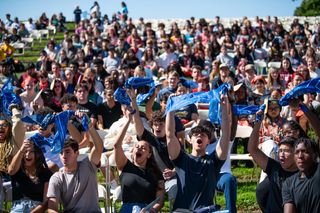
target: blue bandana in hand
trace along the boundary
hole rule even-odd
[[[155,91],[155,87],[152,87],[149,91],[148,93],[142,94],[138,94],[137,97],[137,105],[140,105],[145,102],[153,95]]]
[[[56,133],[48,138],[44,137],[38,133],[29,138],[29,140],[33,141],[37,146],[44,150],[43,145],[47,145],[51,148],[51,152],[54,154],[60,153],[63,147],[65,139],[67,135],[68,121],[75,113],[74,111],[68,110],[55,115],[49,114],[51,115],[46,115],[42,121],[40,116],[38,116],[38,121],[34,118],[29,118],[33,116],[26,116],[26,117],[22,119],[22,121],[33,124],[39,124],[43,129],[47,129],[48,125],[54,123],[56,128]],[[86,132],[88,129],[89,120],[88,116],[83,116],[82,119],[82,124]]]
[[[131,102],[131,100],[126,91],[127,90],[122,89],[124,88],[119,87],[114,93],[114,96],[115,100],[124,105],[125,105],[129,106]]]
[[[285,106],[289,104],[289,100],[291,99],[295,99],[304,94],[311,93],[320,93],[320,78],[316,78],[304,82],[300,84],[294,88],[286,94],[280,99],[279,103],[281,106]]]
[[[185,78],[181,77],[183,78],[180,78],[180,82],[178,83],[180,83],[187,88],[193,89],[198,87],[198,83],[193,81],[194,80],[189,80]]]
[[[12,104],[22,105],[22,102],[20,96],[19,96],[14,93],[14,87],[12,84],[12,78],[9,78],[6,83],[5,83],[1,89],[1,93],[0,98],[1,96],[1,103],[2,111],[5,115],[12,116],[12,114],[9,109],[9,105]]]
[[[128,79],[125,83],[124,87],[127,88],[132,89],[130,88],[136,89],[140,87],[149,85],[153,83],[154,82],[152,78],[146,78],[136,77],[132,77]]]
[[[245,115],[252,115],[256,114],[257,110],[258,112],[260,108],[260,106],[256,105],[233,105],[233,112],[236,116]]]

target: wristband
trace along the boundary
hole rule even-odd
[[[136,110],[134,109],[129,113],[132,115],[136,113]]]

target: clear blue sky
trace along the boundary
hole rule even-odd
[[[189,18],[193,16],[197,18],[212,18],[217,15],[223,18],[240,18],[244,16],[253,17],[257,15],[264,18],[266,15],[277,16],[292,16],[296,7],[300,5],[303,0],[298,0],[294,1],[290,0],[126,0],[130,16],[136,19],[142,16],[147,19],[152,18],[164,19],[169,18]],[[10,13],[13,17],[17,16],[21,20],[26,20],[30,17],[38,19],[42,12],[46,12],[47,16],[50,18],[53,13],[63,12],[66,16],[68,20],[73,20],[73,11],[76,5],[79,5],[82,10],[90,11],[88,10],[93,4],[94,0],[0,0],[0,18],[4,19],[6,13]],[[113,13],[121,9],[120,0],[97,0],[100,5],[102,14],[108,13],[109,17]]]

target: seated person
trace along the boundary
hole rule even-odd
[[[61,171],[55,173],[50,179],[47,195],[48,199],[48,213],[58,212],[59,204],[60,202],[63,206],[64,212],[73,212],[82,213],[93,212],[91,213],[101,212],[98,199],[97,179],[96,174],[100,160],[103,147],[103,142],[91,123],[89,126],[89,133],[92,138],[93,146],[90,153],[85,159],[79,162],[77,160],[79,153],[79,147],[78,142],[73,139],[69,138],[65,140],[63,148],[60,154],[60,157],[64,167]]]
[[[113,94],[114,93],[113,89],[105,89],[104,94],[104,96],[105,102],[98,105],[98,129],[102,130],[105,129],[109,129],[113,123],[120,119],[121,118],[123,114],[121,109],[121,105],[119,102],[115,101]]]
[[[184,125],[185,128],[191,127],[192,125],[198,121],[199,117],[198,110],[195,104],[191,104],[187,106],[175,111],[175,115],[179,118]],[[188,89],[186,85],[179,83],[177,87],[176,95],[183,95],[188,93]]]
[[[52,173],[48,168],[46,163],[42,152],[40,148],[36,146],[30,141],[25,141],[19,150],[13,158],[8,168],[8,172],[12,179],[12,184],[13,200],[11,212],[44,212],[47,208],[47,199],[46,194],[48,187],[48,183]]]
[[[308,213],[320,211],[320,192],[319,188],[320,182],[320,165],[318,161],[319,157],[319,144],[309,139],[304,138],[300,138],[295,142],[294,153],[294,159],[299,171],[295,174],[285,180],[282,187],[282,196],[283,202],[284,212],[304,212]]]
[[[132,114],[127,108],[125,112],[126,116],[126,122],[118,134],[116,142],[114,145],[115,158],[117,167],[120,172],[120,181],[122,192],[122,199],[123,203],[120,213],[132,212],[134,206],[138,206],[139,209],[142,209],[159,197],[159,201],[148,211],[153,212],[159,212],[163,206],[164,192],[164,183],[161,171],[158,168],[155,162],[151,146],[145,141],[138,141],[135,145],[132,151],[132,162],[127,159],[122,148],[122,142],[128,127],[132,119]]]

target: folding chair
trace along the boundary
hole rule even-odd
[[[34,38],[30,37],[24,37],[26,38],[21,38],[21,42],[25,44],[25,48],[32,48],[34,43]]]
[[[267,68],[266,70],[267,65],[265,61],[257,60],[255,61],[254,62],[254,66],[257,72],[257,75],[267,75]]]
[[[17,43],[13,43],[12,45],[16,50],[13,55],[16,56],[20,56],[24,55],[25,48],[25,44],[24,43],[16,42]]]

